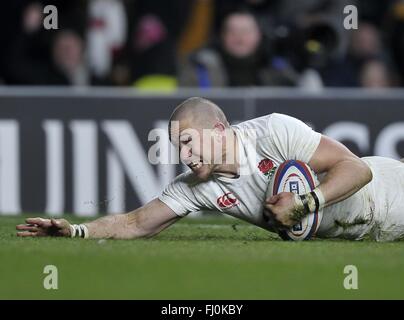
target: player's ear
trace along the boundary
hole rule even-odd
[[[217,122],[214,126],[212,133],[217,141],[222,140],[226,133],[226,129],[225,125],[221,122]]]
[[[226,126],[221,122],[217,122],[214,126],[214,131],[215,131],[220,134],[223,135],[225,132]]]

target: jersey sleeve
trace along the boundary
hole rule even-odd
[[[159,197],[159,200],[166,204],[169,207],[179,216],[183,217],[187,215],[188,213],[198,211],[202,209],[200,204],[198,202],[190,185],[190,180],[187,173],[183,173],[174,179],[163,191]]]
[[[268,124],[268,128],[272,142],[284,160],[299,160],[308,163],[314,154],[321,140],[321,134],[317,132],[300,120],[286,115],[274,113],[269,117]]]

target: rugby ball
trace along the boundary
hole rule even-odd
[[[267,198],[282,192],[291,192],[299,194],[305,194],[315,189],[319,182],[316,175],[306,163],[295,160],[288,160],[280,165],[275,171],[273,176],[268,186],[266,197]],[[301,220],[302,221],[288,230],[277,231],[282,239],[295,241],[308,240],[314,237],[318,229],[321,222],[323,212],[321,210],[311,213]]]

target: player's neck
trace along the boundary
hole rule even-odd
[[[226,145],[226,149],[224,150],[223,157],[223,164],[216,166],[218,167],[214,170],[215,174],[220,175],[231,178],[239,178],[239,167],[240,169],[239,160],[239,156],[238,137],[233,130],[233,139],[230,139],[231,142],[230,145]]]

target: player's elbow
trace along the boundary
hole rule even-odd
[[[369,167],[367,168],[368,176],[367,174],[368,182],[366,183],[370,183],[371,182],[373,178],[373,174],[370,168]]]
[[[361,175],[363,178],[363,185],[365,185],[371,182],[373,178],[373,174],[371,169],[365,162],[361,160]]]

